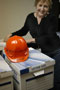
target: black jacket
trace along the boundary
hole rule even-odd
[[[37,46],[42,49],[42,52],[46,53],[54,51],[59,48],[60,48],[60,40],[56,33],[57,31],[57,26],[55,16],[54,16],[50,14],[43,18],[40,24],[37,23],[37,19],[35,18],[33,13],[32,13],[28,15],[25,22],[24,26],[19,30],[11,34],[13,35],[11,36],[16,35],[23,36],[27,34],[28,30],[29,31],[32,37],[35,38]]]

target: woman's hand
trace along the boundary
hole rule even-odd
[[[33,38],[31,39],[26,40],[27,43],[35,43],[35,39]]]

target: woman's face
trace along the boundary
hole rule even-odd
[[[42,17],[46,16],[48,11],[49,11],[49,6],[47,2],[44,2],[44,3],[40,1],[40,3],[39,1],[36,7],[37,11],[37,15],[40,17]]]

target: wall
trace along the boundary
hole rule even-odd
[[[0,0],[0,39],[3,38],[8,34],[14,31],[19,30],[24,24],[24,20],[25,22],[26,17],[29,13],[34,11],[35,7],[34,6],[34,0]],[[30,38],[29,33],[27,37],[29,36]]]

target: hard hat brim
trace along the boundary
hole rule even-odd
[[[26,53],[25,51],[26,55],[19,56],[19,55],[16,56],[15,54],[13,58],[13,56],[11,57],[7,51],[5,47],[4,49],[5,53],[7,57],[10,61],[15,63],[22,62],[26,61],[28,59],[29,53],[29,49],[27,47]]]

